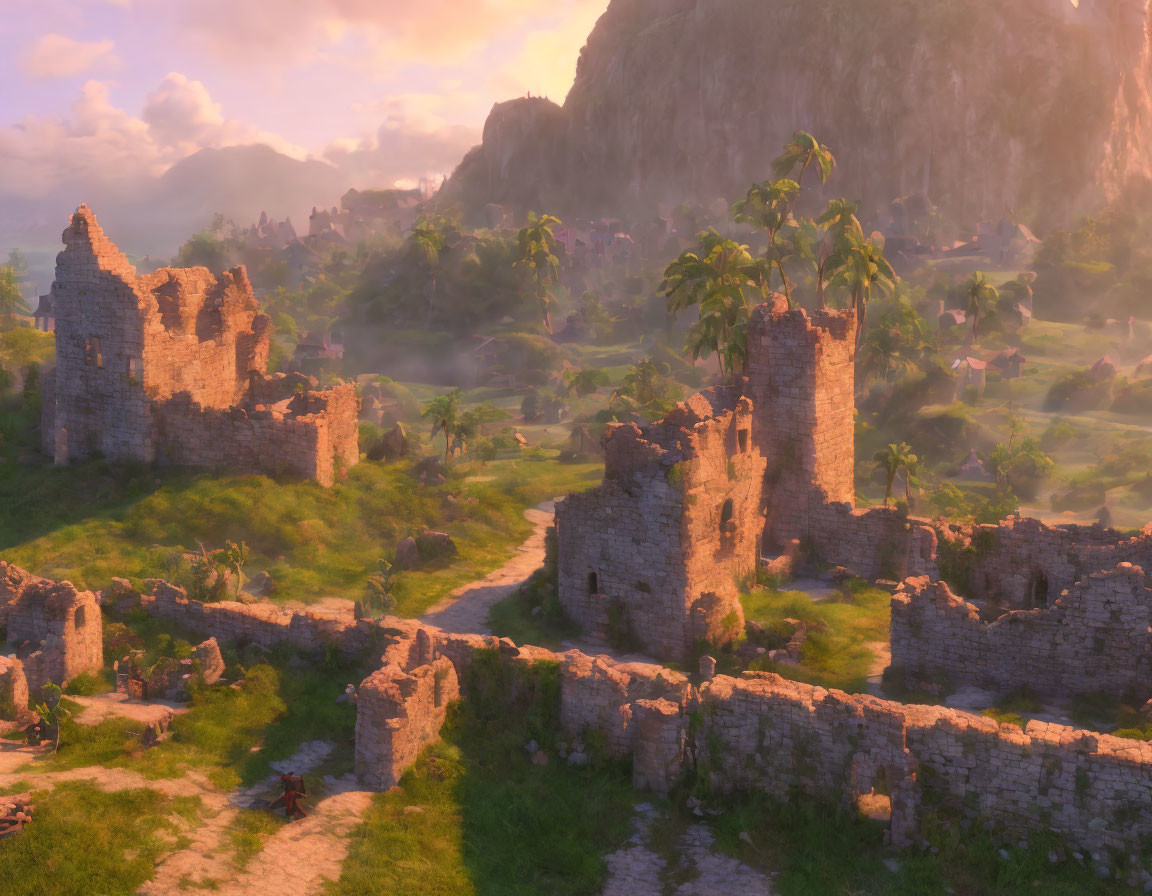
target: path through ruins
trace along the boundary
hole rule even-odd
[[[651,842],[651,829],[659,814],[651,804],[641,804],[634,819],[634,834],[623,847],[605,858],[610,875],[601,896],[742,896],[772,896],[771,879],[755,869],[714,849],[714,840],[708,826],[702,822],[690,825],[675,843],[675,858],[656,851]]]
[[[533,532],[507,563],[484,578],[459,587],[420,618],[420,622],[438,627],[447,632],[457,633],[492,634],[488,624],[488,615],[494,605],[517,591],[545,563],[545,537],[547,528],[553,524],[555,513],[555,500],[543,503],[525,512],[526,518],[533,523]]]

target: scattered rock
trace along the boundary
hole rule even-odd
[[[574,767],[583,767],[588,764],[589,758],[584,752],[572,752],[567,759],[568,765]]]
[[[275,582],[267,571],[261,571],[254,576],[249,581],[244,587],[244,590],[257,597],[269,597],[277,593],[277,587]]]
[[[420,564],[420,556],[418,547],[415,539],[410,536],[402,540],[397,546],[394,565],[398,570],[413,570],[418,568]]]

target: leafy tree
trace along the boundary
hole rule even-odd
[[[934,334],[906,296],[898,291],[892,301],[884,303],[874,324],[864,333],[859,356],[859,366],[862,379],[879,378],[886,381],[895,376],[910,374],[924,368],[925,364],[937,351]]]
[[[432,217],[425,216],[420,218],[415,224],[407,242],[407,249],[417,268],[423,271],[428,281],[427,311],[430,318],[437,305],[437,275],[441,257],[447,247],[447,232],[450,226],[446,220],[438,216]]]
[[[884,470],[886,477],[885,506],[889,505],[894,481],[900,470],[904,470],[905,474],[906,501],[911,507],[911,486],[913,477],[919,469],[919,460],[907,443],[902,442],[898,444],[890,444],[885,448],[875,454],[874,459],[878,469]]]
[[[567,392],[582,397],[595,393],[598,388],[611,384],[608,372],[598,368],[586,368],[581,370],[568,371],[564,376],[564,383]]]
[[[984,274],[980,272],[974,272],[965,283],[965,296],[967,303],[967,315],[972,323],[971,335],[973,344],[978,343],[980,322],[991,313],[999,298],[999,291],[988,282]]]
[[[61,688],[55,684],[49,683],[41,688],[42,701],[33,708],[44,724],[55,732],[53,752],[58,752],[61,735],[61,726],[63,719],[71,716],[70,712],[60,704],[63,696]]]
[[[746,357],[746,328],[751,314],[747,293],[752,290],[763,297],[769,289],[764,265],[752,257],[747,247],[720,236],[713,228],[699,234],[699,248],[685,252],[667,267],[661,289],[668,298],[668,309],[674,315],[694,306],[699,306],[699,321],[689,330],[687,347],[694,359],[716,352],[722,377],[743,369]]]
[[[18,314],[28,314],[29,310],[23,299],[19,277],[14,267],[10,265],[0,266],[0,317],[11,320]]]
[[[617,418],[633,411],[639,411],[652,418],[662,416],[668,412],[682,396],[682,389],[669,375],[669,367],[646,358],[628,368],[620,386],[612,395],[609,402],[611,414]]]
[[[995,446],[988,459],[987,467],[996,477],[997,483],[1002,491],[1011,491],[1023,498],[1030,499],[1035,498],[1043,481],[1050,475],[1054,467],[1054,463],[1034,437],[1026,437],[1016,444],[1014,433],[1009,441]]]
[[[519,255],[516,265],[527,270],[531,278],[540,308],[546,333],[552,335],[551,306],[555,299],[552,291],[559,281],[559,260],[556,254],[557,243],[552,228],[563,225],[559,219],[547,214],[538,216],[534,213],[529,213],[526,226],[519,231],[518,242]]]
[[[458,432],[459,424],[461,397],[461,392],[458,388],[449,393],[435,397],[425,405],[421,415],[422,419],[431,420],[433,436],[437,431],[442,432],[445,440],[445,450],[444,463],[448,464],[449,453],[451,445],[452,434]]]
[[[835,160],[828,147],[823,145],[809,133],[802,131],[797,131],[786,145],[782,154],[773,161],[773,170],[776,178],[789,178],[798,165],[801,169],[795,181],[800,184],[809,167],[815,164],[817,175],[822,185],[826,184],[836,164]]]
[[[509,419],[511,415],[505,410],[486,403],[473,408],[461,415],[461,419],[466,430],[483,436],[486,425],[503,421]]]

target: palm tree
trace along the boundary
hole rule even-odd
[[[827,272],[836,268],[839,254],[850,249],[856,241],[864,239],[862,228],[856,216],[857,204],[843,199],[830,200],[824,213],[816,219],[804,218],[797,222],[792,232],[793,254],[808,261],[814,271],[817,290],[817,308],[826,307],[825,295]]]
[[[843,236],[843,244],[834,261],[833,275],[829,285],[841,287],[850,294],[853,308],[856,314],[856,342],[859,347],[864,330],[868,303],[875,287],[889,294],[894,290],[897,277],[889,262],[885,259],[881,245],[871,238],[864,239],[861,233],[847,231]]]
[[[911,506],[911,488],[912,478],[918,468],[919,460],[907,443],[902,442],[898,444],[890,444],[884,449],[876,453],[874,457],[878,468],[884,471],[886,475],[886,488],[884,506],[889,506],[893,485],[898,472],[903,469],[906,475],[905,486],[907,503]]]
[[[422,217],[416,223],[408,239],[408,248],[417,265],[424,270],[429,279],[429,293],[427,303],[427,321],[431,321],[437,301],[437,272],[441,256],[447,245],[445,233],[448,224],[440,217]]]
[[[775,268],[779,273],[786,298],[791,308],[791,287],[784,270],[783,263],[789,253],[784,246],[778,245],[778,235],[787,224],[796,224],[792,218],[792,206],[800,190],[799,184],[793,180],[782,179],[753,185],[747,192],[745,199],[738,202],[731,208],[734,221],[750,224],[766,232],[768,239],[768,248],[765,259],[770,269]]]
[[[800,172],[796,179],[797,183],[801,183],[808,168],[815,163],[818,176],[822,185],[826,184],[836,164],[835,160],[828,147],[823,145],[809,133],[797,130],[785,148],[783,153],[773,161],[773,171],[777,178],[789,177],[799,164]]]
[[[552,288],[559,282],[559,260],[555,254],[557,243],[552,228],[562,226],[562,222],[553,216],[545,214],[538,217],[535,213],[529,212],[526,226],[519,231],[518,238],[519,257],[515,266],[528,268],[540,306],[545,330],[550,336],[553,332],[550,313],[553,300]]]
[[[451,392],[434,398],[426,403],[421,415],[422,419],[431,420],[433,424],[432,432],[434,436],[437,431],[442,432],[445,440],[445,449],[444,462],[447,467],[451,440],[451,434],[459,428],[461,393],[458,388]]]
[[[967,299],[967,314],[972,322],[972,344],[978,343],[979,325],[982,317],[986,317],[999,298],[999,291],[988,282],[984,274],[980,272],[975,272],[969,278],[965,285],[965,295]]]
[[[699,321],[690,329],[687,346],[694,359],[716,352],[722,375],[730,375],[743,366],[745,351],[745,332],[751,308],[745,291],[752,288],[765,296],[769,290],[766,263],[755,260],[746,246],[722,237],[712,228],[699,235],[699,248],[685,252],[667,267],[660,290],[668,297],[668,309],[674,315],[694,306],[700,306]]]

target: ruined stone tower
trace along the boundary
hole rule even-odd
[[[763,496],[766,515],[764,552],[782,551],[790,540],[808,538],[813,514],[832,503],[854,504],[854,395],[855,315],[849,311],[818,311],[788,310],[784,297],[776,296],[772,302],[754,308],[748,330],[748,380],[746,392],[753,402],[753,438],[767,462]]]
[[[698,640],[722,644],[743,630],[737,583],[764,562],[785,561],[772,567],[783,571],[798,552],[870,576],[931,573],[935,536],[890,509],[854,510],[854,384],[855,318],[853,312],[789,310],[783,296],[776,297],[753,311],[748,333],[748,373],[736,383],[695,395],[652,426],[619,425],[609,428],[604,483],[595,490],[570,496],[557,507],[559,597],[565,612],[587,630],[603,637],[624,636],[656,656],[682,658]]]
[[[57,367],[45,378],[42,447],[61,464],[101,454],[112,461],[156,462],[230,468],[240,472],[285,470],[331,484],[336,461],[350,467],[358,461],[356,397],[350,384],[318,393],[312,380],[265,375],[270,341],[270,320],[259,308],[243,266],[215,276],[205,268],[163,269],[142,277],[104,233],[90,209],[82,204],[63,233],[64,250],[58,255],[52,301],[56,316]]]

